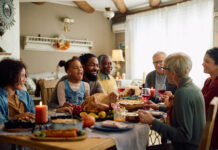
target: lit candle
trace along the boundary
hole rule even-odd
[[[46,105],[42,105],[42,103],[40,100],[40,105],[36,105],[35,108],[36,114],[36,118],[35,119],[36,123],[47,123],[48,121],[48,106]]]
[[[155,95],[155,88],[154,90],[152,86],[150,90],[151,96],[152,97],[156,96]]]

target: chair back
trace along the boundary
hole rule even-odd
[[[39,83],[41,91],[41,95],[42,103],[46,105],[47,105],[49,100],[50,100],[53,92],[55,88],[57,83],[58,83],[58,80],[40,80]]]
[[[207,116],[206,121],[206,125],[203,131],[200,144],[199,146],[199,150],[209,150],[211,142],[211,138],[213,133],[214,124],[216,116],[218,104],[218,97],[214,97],[212,101],[210,103]]]

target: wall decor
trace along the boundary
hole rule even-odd
[[[15,22],[14,17],[15,11],[13,10],[15,10],[13,2],[13,0],[0,0],[0,36],[3,36],[4,33],[13,26]]]
[[[80,53],[89,53],[93,46],[93,41],[83,40],[79,40],[67,39],[58,37],[56,38],[46,37],[28,36],[24,36],[24,50],[43,51],[57,52],[61,52]]]

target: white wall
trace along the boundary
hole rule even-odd
[[[20,59],[20,29],[19,12],[19,2],[18,0],[14,0],[13,3],[14,3],[15,11],[15,25],[13,26],[8,30],[5,33],[1,38],[0,36],[0,46],[9,53],[12,53],[12,55],[0,55],[0,60],[4,58],[5,57],[12,57],[18,59]]]

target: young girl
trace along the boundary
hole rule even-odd
[[[57,93],[58,101],[60,106],[66,106],[66,104],[71,103],[69,104],[81,105],[86,97],[90,95],[90,88],[88,83],[81,81],[83,77],[83,70],[82,66],[78,57],[73,57],[73,58],[67,61],[68,62],[62,61],[59,62],[60,67],[64,66],[65,70],[69,77],[69,78],[59,83],[57,89]]]

